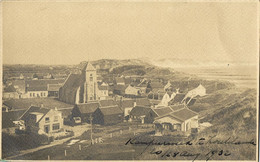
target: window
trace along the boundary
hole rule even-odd
[[[59,130],[60,128],[60,124],[53,124],[52,129],[55,130]]]
[[[30,97],[32,97],[32,93],[30,93]]]
[[[45,123],[49,123],[50,121],[49,117],[46,117],[45,119]]]
[[[90,74],[90,81],[93,81],[93,74]]]
[[[54,116],[54,122],[57,122],[58,120],[58,116]]]
[[[35,95],[35,93],[33,93],[33,98]]]
[[[41,93],[41,96],[43,96],[43,93]]]
[[[90,100],[93,100],[93,97],[90,97]]]

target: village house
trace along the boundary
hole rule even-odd
[[[199,86],[194,89],[190,90],[185,96],[184,99],[188,98],[189,97],[191,99],[198,96],[202,96],[201,97],[206,95],[206,88],[200,84],[199,85]]]
[[[93,114],[96,110],[100,106],[98,102],[89,102],[91,103],[86,103],[76,104],[72,110],[71,113],[72,111],[72,119],[75,123],[76,120],[81,120],[77,122],[82,123],[90,123],[90,116],[93,115]]]
[[[142,124],[147,123],[145,120],[146,115],[150,112],[151,108],[150,107],[140,106],[135,106],[131,111],[129,115],[129,120],[130,122],[134,121],[142,123]]]
[[[106,100],[108,98],[109,94],[109,88],[108,84],[107,84],[104,82],[98,86],[98,91],[99,89],[98,94],[98,99],[101,100]]]
[[[136,87],[134,87],[130,85],[128,85],[128,86],[125,90],[125,95],[130,97],[133,96],[141,96],[142,92],[142,90]]]
[[[116,85],[125,85],[125,78],[123,77],[115,77],[114,82]]]
[[[147,113],[145,117],[145,121],[148,123],[153,123],[156,117],[160,117],[170,113],[174,111],[170,106],[158,106],[156,107],[152,107],[152,109],[148,112],[150,113]]]
[[[136,104],[135,100],[131,99],[126,99],[122,100],[122,99],[118,101],[118,104],[119,108],[123,111],[125,119],[128,119],[129,118],[129,114],[130,112]]]
[[[122,122],[123,120],[123,112],[117,105],[115,106],[99,107],[93,114],[93,124],[108,125],[116,124]]]
[[[64,79],[43,79],[41,80],[26,80],[25,85],[26,85],[25,90],[26,90],[27,98],[35,98],[40,97],[38,98],[44,97],[48,97],[49,92],[48,89],[48,88],[50,84],[52,85],[55,84],[55,85],[59,84],[58,87],[64,82]],[[57,87],[53,88],[51,85],[51,88],[50,94],[57,92],[57,91],[52,92],[55,88],[55,90],[59,89]]]
[[[23,94],[25,94],[25,80],[13,80],[12,82],[11,80],[11,85],[13,85],[15,89],[16,89],[18,93]]]
[[[48,97],[59,97],[59,90],[62,85],[63,84],[49,84],[47,85]]]
[[[45,108],[42,106],[40,107],[32,106],[28,108],[28,109],[20,118],[24,123],[26,131],[33,132],[39,134],[45,134],[54,133],[60,131],[63,127],[63,122],[62,113],[56,109],[53,109]]]
[[[193,129],[197,129],[198,127],[198,113],[195,112],[185,107],[185,108],[180,109],[162,116],[156,117],[154,120],[155,128],[156,132],[162,132],[165,130],[172,131],[170,132],[176,131],[189,132]]]
[[[103,107],[114,107],[118,106],[116,102],[117,101],[111,100],[100,100],[98,101],[86,103],[82,103],[78,104],[75,105],[72,111],[72,119],[75,123],[76,119],[78,123],[90,123],[90,116],[93,116],[93,114],[98,108]]]
[[[92,64],[88,62],[84,66],[80,74],[70,74],[67,78],[65,82],[59,91],[59,100],[60,100],[64,102],[72,104],[87,103],[89,102],[98,100],[98,90],[97,77],[96,70],[92,65]]]
[[[113,88],[113,94],[118,94],[116,95],[124,96],[125,95],[125,91],[126,87],[125,85],[114,85]]]
[[[10,86],[5,87],[3,91],[3,99],[19,99],[20,97],[20,95],[16,90],[13,85],[8,85]]]

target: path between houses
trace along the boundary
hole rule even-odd
[[[48,145],[38,146],[40,147],[24,150],[20,151],[20,153],[16,155],[10,156],[5,158],[6,160],[16,158],[16,157],[24,155],[30,153],[41,150],[47,148],[61,144],[62,144],[67,141],[73,138],[75,138],[81,136],[87,129],[86,130],[87,126],[86,128],[87,125],[83,125],[79,126],[71,128],[74,132],[75,130],[74,136],[66,138],[59,140],[53,142]]]

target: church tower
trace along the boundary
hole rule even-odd
[[[97,100],[98,97],[97,96],[97,78],[96,70],[90,62],[88,62],[85,66],[82,71],[82,75],[86,75],[84,77],[85,81],[84,85],[83,102],[83,103],[87,103],[88,102]]]

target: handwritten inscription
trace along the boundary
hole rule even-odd
[[[145,146],[144,150],[140,152],[140,155],[147,151],[150,146],[200,146],[213,145],[211,146],[222,145],[249,145],[256,146],[255,140],[253,139],[245,141],[240,140],[236,137],[229,137],[223,140],[224,139],[217,139],[216,136],[214,136],[207,138],[207,139],[203,137],[202,138],[198,138],[195,140],[179,141],[175,142],[167,141],[157,141],[153,139],[147,141],[143,141],[139,139],[135,138],[131,138],[124,144],[127,145]],[[149,151],[150,154],[158,156],[160,158],[173,158],[182,157],[186,159],[187,158],[191,159],[192,157],[193,161],[199,158],[201,159],[205,159],[207,161],[217,156],[226,158],[232,154],[228,149],[224,149],[220,146],[221,147],[216,147],[219,149],[214,149],[214,147],[209,147],[210,151],[206,151],[202,153],[195,150],[190,151],[184,150],[185,151],[176,150],[176,148],[172,147],[172,148],[167,147],[168,150],[162,149],[162,147],[156,148],[157,147],[152,147],[151,151]]]
[[[150,154],[154,154],[162,158],[165,157],[170,157],[174,158],[179,156],[180,157],[193,157],[193,161],[194,161],[200,156],[202,156],[206,158],[206,161],[210,160],[213,156],[229,156],[232,154],[227,150],[212,150],[207,153],[204,154],[200,153],[194,153],[186,151],[180,151],[168,150],[166,151],[153,149],[150,153]]]

